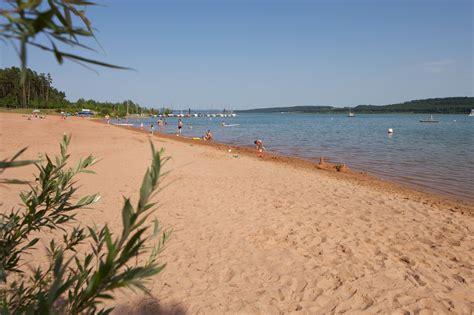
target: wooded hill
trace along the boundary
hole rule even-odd
[[[461,114],[468,114],[474,106],[474,97],[448,97],[444,98],[435,98],[409,101],[402,103],[386,105],[359,105],[350,109],[356,113],[416,113]],[[317,106],[292,106],[288,107],[282,107],[262,108],[238,111],[240,112],[257,113],[291,112],[298,113],[340,113],[349,111],[349,107]]]
[[[11,108],[50,109],[54,109],[58,112],[64,111],[74,113],[86,108],[96,112],[101,115],[126,116],[128,106],[129,114],[154,114],[159,111],[146,108],[130,100],[117,103],[80,99],[75,102],[71,102],[66,99],[66,94],[53,86],[53,80],[50,74],[38,73],[28,68],[26,72],[24,89],[21,83],[21,70],[15,66],[10,68],[0,69],[0,107]]]

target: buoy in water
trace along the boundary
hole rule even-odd
[[[387,132],[389,133],[387,134],[393,134],[394,132],[393,128],[388,128]]]

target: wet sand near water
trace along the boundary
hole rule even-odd
[[[164,225],[173,227],[174,232],[162,259],[168,263],[164,272],[153,278],[151,286],[153,298],[118,292],[115,314],[151,314],[159,312],[200,314],[273,314],[297,312],[302,314],[329,313],[372,313],[419,314],[442,313],[470,314],[474,306],[474,235],[474,220],[471,204],[458,202],[439,196],[415,191],[355,174],[322,170],[308,162],[269,156],[261,161],[243,147],[229,153],[226,145],[200,145],[192,140],[176,140],[171,137],[152,137],[138,131],[95,123],[85,119],[72,118],[65,121],[51,115],[44,120],[27,121],[22,115],[0,114],[0,149],[2,157],[10,156],[24,146],[30,147],[23,158],[36,158],[38,152],[56,153],[63,133],[73,133],[71,153],[74,160],[91,153],[102,161],[94,167],[97,175],[80,176],[81,194],[100,192],[103,199],[91,209],[81,213],[79,222],[100,224],[108,223],[115,231],[121,227],[122,195],[136,197],[143,174],[150,162],[149,139],[158,147],[165,147],[167,155],[172,157],[166,167],[170,172],[163,182],[168,185],[157,197],[160,206],[156,213]],[[18,186],[0,186],[0,194],[5,210],[19,203]],[[2,176],[10,178],[31,179],[34,167],[7,170]]]

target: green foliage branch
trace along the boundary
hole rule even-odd
[[[79,173],[93,173],[90,169],[97,161],[92,155],[80,160],[74,167],[67,167],[70,156],[67,152],[71,137],[64,136],[58,157],[50,158],[47,154],[43,163],[16,160],[24,149],[12,158],[0,162],[0,170],[34,163],[39,171],[36,183],[29,185],[29,190],[20,194],[22,208],[0,214],[0,309],[3,314],[41,314],[56,313],[79,314],[109,314],[114,308],[103,308],[103,301],[113,299],[113,292],[120,288],[137,289],[148,293],[146,280],[162,271],[165,266],[158,259],[169,237],[170,229],[163,229],[155,217],[152,225],[146,224],[157,204],[151,201],[158,189],[162,166],[168,159],[162,157],[163,151],[157,151],[151,144],[152,162],[144,176],[137,205],[133,207],[130,198],[124,198],[122,210],[122,231],[115,236],[106,225],[100,229],[95,226],[71,226],[75,219],[78,210],[84,209],[98,201],[100,197],[96,194],[84,196],[76,201],[77,185],[75,178]],[[27,257],[38,250],[35,246],[46,231],[63,232],[62,239],[52,239],[46,249],[48,260],[46,265],[28,263]],[[91,252],[82,254],[77,248],[91,247]]]
[[[62,63],[64,59],[67,59],[84,64],[89,64],[119,69],[126,69],[126,68],[92,59],[86,57],[61,50],[57,47],[64,44],[74,48],[83,48],[89,50],[94,50],[90,46],[83,44],[80,40],[86,38],[90,38],[95,39],[94,30],[90,21],[86,15],[87,8],[97,5],[94,1],[74,0],[5,0],[8,7],[0,10],[0,17],[2,17],[2,23],[0,23],[0,37],[6,40],[14,42],[19,42],[17,49],[22,65],[22,69],[26,69],[27,57],[27,45],[33,46],[49,52],[53,53],[58,63]],[[46,36],[46,43],[37,39],[40,34]]]

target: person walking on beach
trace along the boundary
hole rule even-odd
[[[150,127],[151,134],[153,137],[154,131],[154,124],[152,123]]]
[[[262,158],[263,156],[263,151],[266,149],[263,146],[263,141],[259,139],[258,139],[254,141],[254,143],[256,147],[257,157]]]
[[[178,119],[178,134],[177,134],[178,136],[181,135],[182,131],[183,123],[181,119]]]
[[[105,115],[105,120],[106,118],[107,125],[110,125],[110,117],[107,113],[107,115]]]

